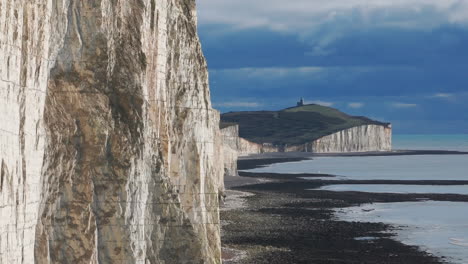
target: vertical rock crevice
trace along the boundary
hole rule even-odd
[[[15,3],[7,0],[0,0],[2,28],[10,22],[3,14],[12,13],[23,4],[17,23],[23,33],[18,56],[3,62],[0,92],[6,91],[11,82],[18,88],[15,99],[5,96],[0,99],[7,107],[0,106],[2,123],[11,123],[19,133],[0,134],[0,145],[8,147],[1,151],[0,212],[10,217],[0,222],[0,263],[220,263],[218,193],[222,188],[222,163],[219,159],[219,114],[211,108],[206,65],[196,33],[195,0],[142,0],[136,1],[102,0],[98,1],[50,0],[46,4],[39,1]],[[0,34],[10,46],[20,44],[17,39]],[[11,52],[2,42],[1,55]],[[13,185],[4,184],[12,177]],[[16,226],[11,226],[11,220],[16,220]],[[14,237],[14,242],[4,242]],[[15,202],[6,197],[15,197]],[[22,187],[15,183],[21,181]]]
[[[4,184],[8,175],[8,169],[3,159],[2,159],[0,167],[0,193],[3,192]]]

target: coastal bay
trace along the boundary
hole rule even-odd
[[[336,210],[351,208],[358,210],[361,205],[377,203],[389,204],[393,203],[430,201],[447,202],[468,202],[468,196],[463,194],[427,193],[381,193],[346,191],[339,192],[322,190],[311,190],[334,184],[362,184],[432,186],[454,186],[467,185],[468,181],[456,180],[344,180],[339,177],[324,173],[295,173],[297,174],[247,172],[242,170],[257,168],[273,163],[296,162],[311,158],[303,154],[292,153],[288,155],[275,155],[269,154],[261,155],[239,160],[240,178],[226,186],[232,190],[246,192],[252,195],[245,197],[244,208],[221,212],[221,218],[224,222],[222,236],[224,247],[236,249],[243,253],[244,259],[226,263],[431,263],[451,263],[450,259],[440,255],[432,255],[419,246],[403,244],[396,237],[398,227],[381,221],[360,222],[336,217]],[[229,182],[231,177],[227,177],[226,182]]]

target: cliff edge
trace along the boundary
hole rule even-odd
[[[235,124],[239,125],[239,136],[255,143],[262,144],[267,144],[280,147],[283,146],[293,146],[305,144],[340,131],[356,127],[368,125],[373,125],[385,127],[390,127],[390,124],[369,119],[369,118],[358,116],[351,116],[334,108],[313,104],[289,108],[278,111],[259,111],[231,112],[222,114],[221,118],[224,126]]]
[[[207,68],[197,35],[195,0],[140,0],[136,1],[84,0],[15,1],[0,0],[0,263],[221,263],[218,200],[219,192],[222,188],[222,156],[219,114],[211,108]]]
[[[223,136],[225,158],[225,174],[236,175],[237,171],[236,163],[238,156],[245,156],[251,154],[278,152],[296,152],[329,153],[392,151],[392,124],[381,122],[358,116],[351,116],[333,108],[312,104],[310,105],[302,105],[278,111],[229,112],[222,115],[221,131]]]

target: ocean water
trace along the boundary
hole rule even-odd
[[[287,173],[322,173],[340,176],[341,179],[364,180],[468,180],[468,155],[418,155],[414,156],[379,156],[357,157],[318,157],[311,160],[296,162],[277,164],[273,164],[269,166],[252,170],[252,172]]]
[[[336,212],[336,217],[349,221],[382,222],[402,227],[397,231],[396,238],[406,244],[419,246],[425,250],[436,255],[450,257],[450,262],[468,264],[468,203],[458,202],[444,202],[426,201],[418,202],[367,204],[360,207],[341,209]],[[256,172],[289,173],[320,173],[338,175],[335,180],[339,181],[344,179],[359,180],[468,180],[468,155],[417,155],[411,156],[353,157],[320,157],[305,161],[279,164],[275,164],[262,168],[255,169],[249,171]],[[468,151],[468,135],[396,135],[393,141],[394,149],[413,150],[445,150]],[[336,185],[322,186],[323,190],[340,191],[410,193],[445,193],[468,194],[468,185],[452,186],[385,185]]]
[[[400,150],[445,150],[464,151],[468,151],[468,134],[456,134],[452,135],[393,135],[393,149]]]
[[[450,186],[438,186],[408,185],[395,185],[373,184],[366,185],[360,184],[342,184],[338,185],[330,185],[319,188],[316,190],[339,191],[353,191],[362,192],[385,193],[426,193],[449,194],[461,194],[468,195],[468,185]]]
[[[467,203],[445,202],[426,201],[424,202],[384,203],[367,204],[363,206],[336,210],[335,216],[341,220],[350,221],[373,222],[382,222],[390,224],[397,227],[395,238],[404,243],[410,245],[420,246],[424,250],[436,256],[445,256],[450,263],[468,264],[468,208]]]

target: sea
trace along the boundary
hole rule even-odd
[[[419,202],[382,203],[366,204],[361,206],[335,210],[335,218],[347,221],[382,222],[398,227],[393,231],[396,239],[408,245],[418,246],[422,249],[436,256],[445,257],[449,263],[468,264],[468,202],[459,202],[420,201]],[[289,173],[316,173],[337,175],[336,181],[347,179],[356,180],[468,180],[468,155],[423,155],[405,156],[338,157],[317,157],[311,160],[297,162],[274,164],[249,171],[254,172]],[[393,135],[393,150],[443,150],[468,151],[468,135]],[[328,185],[320,189],[330,191],[345,191],[403,193],[444,193],[468,195],[468,185],[447,186],[397,185],[374,184],[370,185],[352,184],[348,185]],[[374,238],[355,238],[361,240]]]

